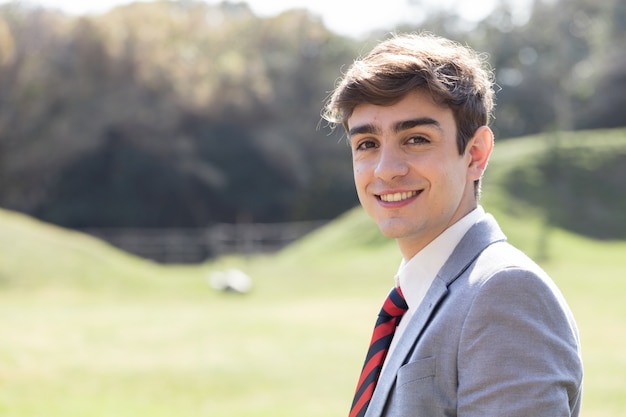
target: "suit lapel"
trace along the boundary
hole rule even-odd
[[[412,317],[402,337],[399,341],[393,353],[389,358],[380,377],[365,416],[370,417],[377,417],[382,415],[391,390],[394,385],[399,368],[405,364],[411,351],[421,336],[423,331],[440,302],[444,299],[448,292],[448,286],[464,272],[486,247],[496,242],[506,240],[505,236],[491,215],[487,214],[484,219],[474,225],[466,234],[459,243],[448,260],[441,269],[426,294],[422,302]]]

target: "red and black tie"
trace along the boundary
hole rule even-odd
[[[378,317],[365,361],[357,386],[349,417],[360,417],[364,416],[371,399],[387,353],[389,349],[395,330],[401,318],[408,308],[407,304],[399,287],[394,287],[384,302]]]

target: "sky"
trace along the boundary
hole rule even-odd
[[[410,5],[411,0],[376,0],[372,1],[362,0],[244,0],[258,16],[266,17],[275,15],[285,10],[295,8],[306,8],[320,16],[327,27],[336,33],[358,38],[375,29],[390,29],[399,23],[420,21],[424,17],[423,10],[430,8],[440,8],[455,9],[465,18],[469,20],[479,20],[488,14],[498,0],[482,0],[478,1],[460,0],[413,0],[414,5]],[[105,12],[113,7],[133,2],[131,0],[23,0],[31,4],[60,9],[68,13],[79,15]],[[217,4],[221,0],[205,0],[209,3]],[[0,0],[1,4],[10,0]],[[424,6],[418,8],[417,3]]]

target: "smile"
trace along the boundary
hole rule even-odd
[[[416,191],[412,191],[408,192],[400,192],[389,194],[382,194],[378,196],[380,200],[384,201],[385,202],[398,202],[406,200],[411,198],[417,195],[419,193]]]

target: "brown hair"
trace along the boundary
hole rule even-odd
[[[354,62],[327,101],[322,116],[333,125],[342,124],[346,129],[348,120],[357,105],[367,103],[379,105],[391,105],[400,100],[411,91],[422,88],[430,93],[435,102],[448,107],[452,110],[457,126],[457,143],[460,155],[464,153],[467,143],[478,128],[489,123],[494,103],[494,95],[492,74],[486,62],[485,57],[468,48],[447,39],[428,34],[406,34],[394,36],[380,43],[365,57]]]

